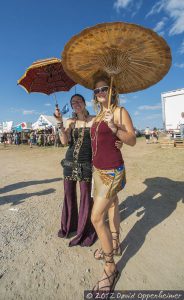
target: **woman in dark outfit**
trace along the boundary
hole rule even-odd
[[[78,245],[83,246],[91,246],[96,241],[97,237],[95,230],[90,219],[93,200],[91,197],[91,184],[92,176],[91,163],[92,155],[90,133],[90,127],[93,117],[89,115],[85,107],[85,99],[80,94],[74,94],[71,99],[71,105],[75,113],[74,117],[67,120],[66,128],[62,127],[59,130],[60,137],[62,144],[69,144],[69,147],[66,153],[65,159],[62,161],[64,177],[64,201],[61,219],[61,228],[58,233],[58,237],[68,237],[70,233],[78,231],[76,237],[70,241],[69,246],[74,246]],[[78,212],[76,186],[77,182],[79,182],[80,188],[80,203],[79,210]],[[58,120],[62,121],[61,116]]]

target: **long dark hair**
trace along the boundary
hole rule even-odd
[[[73,109],[72,104],[72,99],[76,96],[81,98],[85,105],[86,108],[86,102],[84,97],[80,94],[76,93],[77,94],[72,95],[70,100],[70,104]],[[88,110],[85,108],[85,116],[88,116],[89,114]],[[72,117],[77,118],[77,115],[74,111],[72,114]]]

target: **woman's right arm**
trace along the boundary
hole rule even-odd
[[[63,145],[67,145],[70,140],[71,125],[73,120],[72,119],[68,119],[66,122],[66,126],[64,129],[64,126],[60,127],[59,130],[59,134],[60,140]]]

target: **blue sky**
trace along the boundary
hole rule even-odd
[[[28,121],[35,122],[41,113],[51,115],[54,109],[54,97],[41,94],[28,94],[19,86],[17,86],[17,81],[23,74],[28,67],[36,60],[52,57],[60,57],[65,44],[72,36],[78,33],[85,28],[104,22],[122,21],[139,24],[146,27],[153,29],[159,34],[164,37],[171,48],[173,60],[172,66],[168,74],[157,84],[145,90],[138,92],[124,95],[120,95],[121,103],[129,112],[136,127],[143,128],[147,126],[154,127],[162,127],[161,96],[162,92],[184,88],[184,0],[178,0],[73,0],[54,0],[50,1],[44,0],[33,0],[29,1],[21,0],[5,0],[1,1],[0,18],[0,39],[1,43],[0,50],[0,122],[13,120],[15,124]],[[78,85],[76,87],[77,93],[81,93],[86,99],[89,112],[94,113],[91,102],[93,92]],[[63,92],[57,93],[58,102],[61,108],[69,102],[70,96],[76,92],[74,87],[68,92]]]

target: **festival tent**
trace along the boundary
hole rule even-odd
[[[17,132],[21,132],[23,131],[25,132],[29,132],[32,128],[32,124],[29,122],[23,122],[19,124],[18,124],[11,129]]]
[[[13,121],[7,121],[9,122],[5,121],[7,122],[3,122],[2,127],[2,132],[4,132],[8,133],[12,131],[13,125]]]
[[[32,128],[33,130],[42,129],[53,128],[55,131],[56,125],[57,127],[57,122],[55,117],[53,116],[44,115],[40,115],[38,119],[35,123],[32,124]],[[66,120],[66,118],[63,118],[63,122],[65,126]]]

